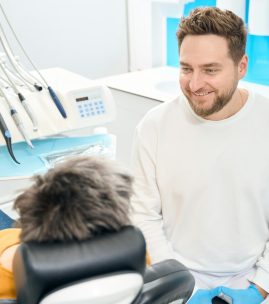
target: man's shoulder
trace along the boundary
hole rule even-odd
[[[257,91],[252,91],[250,96],[252,96],[252,101],[251,99],[256,114],[263,116],[265,115],[268,119],[269,115],[269,96],[267,96],[264,94],[262,94]]]
[[[259,92],[255,92],[254,97],[254,98],[257,103],[257,105],[260,105],[265,108],[269,109],[269,96],[263,95],[265,94],[260,94]]]

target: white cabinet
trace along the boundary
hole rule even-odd
[[[146,113],[152,108],[159,105],[163,102],[171,100],[177,97],[179,90],[177,86],[178,78],[178,68],[162,67],[152,69],[118,75],[98,80],[111,89],[116,105],[116,119],[114,122],[107,125],[109,132],[115,134],[117,138],[117,150],[116,157],[119,162],[128,167],[130,166],[133,137],[136,126]]]

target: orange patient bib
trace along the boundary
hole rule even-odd
[[[15,299],[16,297],[15,287],[14,282],[13,273],[6,269],[0,264],[0,299]],[[7,248],[8,248],[21,242],[20,241],[19,237],[22,229],[18,229],[12,228],[8,229],[0,230],[0,258],[2,254]]]

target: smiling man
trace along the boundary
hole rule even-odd
[[[207,35],[205,40],[205,37],[201,35],[192,35],[186,37],[182,43],[180,51],[181,57],[180,63],[181,67],[180,82],[182,90],[193,110],[199,116],[212,120],[218,120],[227,118],[238,112],[245,102],[247,93],[242,90],[237,89],[238,81],[245,75],[247,66],[247,59],[246,55],[242,55],[239,62],[236,64],[229,54],[227,40],[221,36],[213,35]]]
[[[269,144],[268,136],[269,124],[269,100],[255,92],[238,87],[238,82],[246,75],[248,60],[245,52],[247,31],[241,18],[229,11],[224,11],[217,8],[203,8],[192,11],[189,17],[182,19],[177,33],[180,57],[180,85],[182,93],[176,100],[161,105],[151,110],[138,125],[134,144],[133,165],[135,180],[135,195],[133,199],[133,220],[143,231],[146,237],[152,261],[156,262],[169,258],[177,259],[191,270],[196,280],[195,291],[189,304],[209,304],[216,295],[234,304],[257,304],[263,302],[269,291]]]

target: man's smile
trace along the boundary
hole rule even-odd
[[[206,92],[200,93],[192,92],[190,93],[196,96],[206,96],[210,94],[211,93],[213,93],[213,91],[209,91],[211,92]]]

